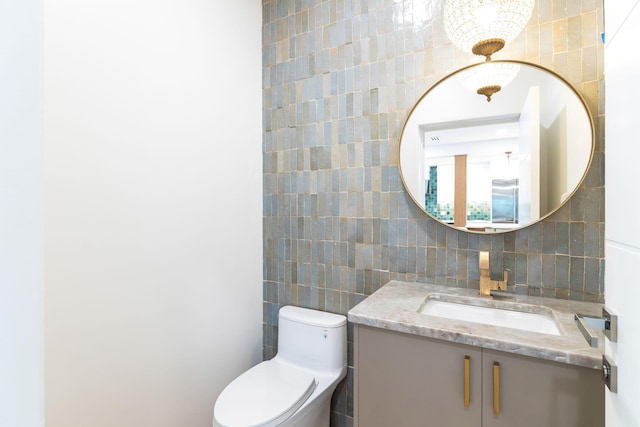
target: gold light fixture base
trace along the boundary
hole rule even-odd
[[[485,86],[480,88],[477,90],[477,94],[486,96],[487,98],[487,102],[491,102],[491,96],[500,91],[501,90],[501,86],[497,85],[488,85],[490,86]]]
[[[505,45],[505,40],[498,38],[493,38],[491,39],[483,40],[475,44],[472,48],[472,52],[476,55],[481,56],[485,56],[487,61],[491,61],[491,55],[492,55],[502,49]]]

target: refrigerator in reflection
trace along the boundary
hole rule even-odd
[[[492,180],[492,222],[497,223],[518,224],[518,178],[512,179],[496,179]]]

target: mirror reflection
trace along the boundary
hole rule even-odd
[[[590,164],[594,147],[593,125],[584,101],[570,85],[554,73],[536,65],[513,61],[493,61],[459,70],[434,85],[415,105],[403,127],[400,144],[400,169],[405,186],[416,203],[434,218],[450,226],[476,232],[497,232],[513,230],[532,224],[552,213],[564,204],[582,182]],[[504,79],[498,90],[489,97],[473,90],[484,80],[489,82],[499,66],[509,68],[510,79]],[[492,68],[486,77],[478,77],[489,64]]]

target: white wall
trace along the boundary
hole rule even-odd
[[[41,133],[41,28],[40,23],[42,10],[40,0],[0,0],[0,426],[32,427],[42,425],[43,412],[42,327],[42,280]]]
[[[257,0],[227,1],[195,0],[44,0],[44,142],[45,414],[47,427],[154,426],[208,426],[211,422],[214,400],[227,382],[261,358],[262,309],[261,64],[261,2]]]
[[[619,368],[618,392],[614,394],[605,389],[606,427],[637,426],[640,419],[640,407],[637,402],[640,391],[640,342],[638,338],[640,289],[637,283],[640,260],[640,223],[630,220],[640,208],[637,186],[640,176],[640,171],[638,167],[640,130],[638,126],[638,98],[640,94],[640,83],[637,78],[640,71],[640,53],[637,48],[637,41],[640,37],[640,0],[620,0],[606,3],[605,23],[607,44],[605,48],[606,99],[606,125],[605,129],[606,151],[606,191],[605,206],[606,212],[605,241],[606,268],[605,273],[606,305],[619,315],[618,343],[605,342],[605,351]]]

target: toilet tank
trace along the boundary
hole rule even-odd
[[[347,357],[346,328],[346,316],[304,308],[291,306],[285,306],[280,309],[279,314],[278,345],[278,352],[277,356],[285,360],[308,369],[330,373],[339,373],[346,369]]]

